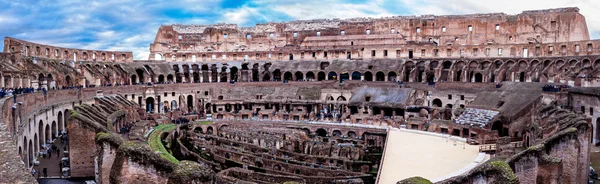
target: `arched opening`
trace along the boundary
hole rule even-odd
[[[436,99],[433,100],[432,103],[434,107],[442,107],[442,101],[441,100],[436,98]]]
[[[156,53],[154,57],[154,60],[163,60],[162,55],[160,53]]]
[[[131,84],[137,84],[138,83],[137,78],[138,77],[134,74],[132,75],[131,76]]]
[[[170,75],[167,75],[167,82],[171,83],[174,82],[174,78],[172,74],[168,74]]]
[[[275,69],[277,70],[274,70],[273,75],[273,80],[277,81],[281,81],[281,71],[279,69]]]
[[[475,82],[483,82],[483,77],[481,73],[476,73],[475,76]]]
[[[346,101],[346,98],[344,96],[340,96],[335,100],[340,101]]]
[[[181,73],[177,73],[175,76],[175,83],[181,83],[184,81],[182,80],[183,78]]]
[[[161,84],[165,82],[165,79],[164,74],[163,76],[162,74],[158,76],[158,83],[160,83]]]
[[[195,83],[199,83],[201,82],[200,80],[200,76],[198,72],[193,72],[192,75],[194,84]]]
[[[289,60],[293,60],[294,58],[292,53],[290,53],[289,56]]]
[[[355,72],[352,72],[351,76],[351,80],[361,80],[361,73],[357,71],[353,71]]]
[[[230,70],[230,80],[232,80],[236,82],[238,81],[238,68],[234,66],[235,67],[231,67]]]
[[[525,72],[520,72],[519,75],[519,82],[525,82]]]
[[[326,76],[324,72],[320,71],[322,72],[318,72],[317,76],[317,80],[320,81],[326,80]]]
[[[207,130],[206,134],[213,134],[213,126],[212,128],[211,126],[207,128]]]
[[[34,154],[32,147],[32,142],[33,141],[29,140],[28,146],[27,150],[28,148],[28,163],[29,167],[32,167],[33,166]]]
[[[71,79],[71,78],[68,74],[65,78],[65,86],[69,86],[67,87],[73,86]]]
[[[326,130],[325,130],[321,128],[320,128],[316,130],[316,133],[318,136],[325,137],[327,136],[327,134]]]
[[[33,139],[34,144],[34,148],[33,148],[36,153],[39,152],[39,138],[37,133],[35,134],[34,135],[34,141]]]
[[[178,108],[178,104],[176,100],[172,100],[170,106],[171,104],[171,108],[172,112],[173,110],[177,110]]]
[[[293,77],[291,72],[285,72],[284,75],[284,80],[291,81],[292,81],[292,79]]]
[[[309,81],[311,81],[315,79],[315,74],[314,73],[309,71],[309,72],[306,73],[306,79]]]
[[[350,78],[350,76],[348,72],[343,72],[341,73],[340,74],[340,80],[345,81],[345,80],[349,80]]]
[[[358,135],[353,131],[350,131],[347,133],[348,137],[353,138],[354,138]]]
[[[53,121],[51,125],[51,130],[52,134],[51,135],[52,139],[55,139],[56,138],[58,133],[57,129],[57,125],[56,121]]]
[[[342,134],[340,130],[335,130],[332,132],[332,136],[337,137],[341,136]]]
[[[303,81],[304,80],[303,73],[299,71],[295,73],[296,80],[299,81]]]
[[[150,113],[153,113],[154,111],[154,99],[153,97],[150,97],[146,98],[146,111]]]
[[[503,123],[500,121],[495,121],[492,125],[492,131],[497,131],[498,136],[501,137],[502,137],[503,133]]]
[[[364,73],[364,80],[367,81],[373,81],[373,76],[371,72],[368,71]]]
[[[388,75],[388,81],[396,81],[397,75],[395,72],[389,72]]]
[[[63,116],[62,111],[59,111],[57,117],[58,115],[58,128],[59,132],[63,132],[64,130],[64,120]]]
[[[45,139],[47,143],[48,142],[52,140],[51,137],[51,132],[50,125],[48,124],[46,124],[45,129],[45,133],[44,131],[45,135]]]
[[[382,72],[377,72],[376,75],[376,79],[375,77],[376,81],[385,81],[385,74]]]
[[[139,77],[139,81],[140,83],[144,83],[145,79],[144,81],[144,70],[140,69],[136,69],[136,72]]]
[[[256,161],[255,164],[256,167],[261,168],[263,167],[263,163],[259,161]],[[291,57],[290,60],[292,59]]]
[[[328,80],[337,80],[337,73],[332,71],[333,72],[329,72],[328,76]]]
[[[43,122],[41,119],[38,124],[38,126],[39,140],[38,138],[39,145],[44,145],[46,138],[45,140],[44,131]]]
[[[194,110],[194,106],[193,101],[194,103],[193,97],[192,95],[188,95],[187,98],[187,104],[188,112],[192,112],[196,110]]]

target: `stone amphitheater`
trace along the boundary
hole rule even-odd
[[[30,183],[74,180],[92,183],[269,183],[301,184],[324,183],[396,183],[401,184],[424,183],[586,183],[590,180],[590,152],[600,141],[600,40],[591,40],[585,18],[576,7],[528,11],[513,15],[501,13],[439,16],[431,15],[376,18],[328,19],[262,23],[252,27],[239,27],[235,24],[197,25],[164,25],[159,27],[147,60],[133,60],[133,52],[91,50],[53,46],[49,43],[36,43],[5,36],[3,51],[0,55],[0,108],[0,183]]]

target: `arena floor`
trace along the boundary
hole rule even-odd
[[[473,146],[438,135],[426,132],[415,132],[411,130],[405,130],[391,129],[388,134],[386,146],[382,168],[379,175],[379,184],[394,184],[400,180],[416,176],[420,176],[433,182],[442,180],[452,176],[461,174],[471,169],[484,159],[485,155],[479,153],[478,146]]]

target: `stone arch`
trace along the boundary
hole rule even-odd
[[[191,95],[187,95],[187,104],[188,112],[192,112],[195,111],[194,108],[194,103],[193,96]]]
[[[46,142],[47,141],[51,141],[52,139],[51,140],[52,135],[51,137],[51,132],[50,125],[48,124],[46,124],[44,133],[45,137]]]
[[[320,128],[316,130],[316,135],[323,137],[326,137],[327,135],[327,131],[325,129],[321,128]]]
[[[57,125],[56,121],[53,121],[51,124],[52,139],[56,138],[58,136]]]
[[[167,82],[174,82],[174,76],[172,74],[168,74],[167,77]]]
[[[273,80],[276,81],[280,81],[282,80],[281,71],[279,69],[275,69],[273,72]]]
[[[158,83],[164,83],[165,81],[165,79],[164,74],[163,76],[162,74],[158,76]]]
[[[341,136],[342,134],[340,130],[335,130],[332,132],[332,136],[337,137]]]
[[[317,80],[320,81],[326,80],[326,76],[324,72],[323,71],[319,71],[321,72],[318,72],[317,76]]]
[[[28,156],[27,163],[28,161],[28,166],[31,167],[33,166],[34,154],[32,147],[32,145],[33,145],[31,140],[29,140],[28,146],[27,148],[28,152]]]
[[[346,101],[346,98],[344,96],[340,96],[335,100],[338,101]]]
[[[65,127],[64,124],[64,119],[62,111],[59,111],[57,116],[58,124],[58,128],[59,132],[63,132]]]
[[[287,71],[289,72],[285,72],[283,78],[284,76],[283,80],[292,81],[293,80],[293,76],[291,72]]]
[[[373,75],[370,71],[366,71],[365,73],[364,71],[364,80],[367,81],[373,81]]]
[[[198,126],[194,128],[194,132],[197,133],[204,133],[203,129],[201,128],[203,127]]]
[[[206,134],[213,134],[213,130],[214,131],[212,126],[209,126],[207,129]]]
[[[382,72],[380,71],[376,73],[376,75],[375,80],[378,81],[385,81],[385,74]]]
[[[133,74],[132,74],[130,78],[131,78],[131,84],[137,84],[138,83],[137,79],[137,75]]]
[[[356,132],[352,131],[349,131],[347,134],[348,137],[355,138],[357,136]]]
[[[397,76],[396,72],[391,71],[391,72],[388,73],[388,81],[396,81]]]
[[[353,71],[355,72],[352,72],[351,76],[351,80],[361,80],[361,73],[357,71]]]
[[[331,71],[329,72],[327,78],[328,76],[328,80],[337,80],[337,73],[333,71]]]
[[[596,69],[600,68],[600,59],[598,59],[594,62],[593,67],[595,69]]]
[[[238,81],[238,68],[235,66],[234,66],[230,68],[230,80],[232,80],[236,82]]]
[[[39,152],[39,144],[40,146],[39,142],[39,138],[37,132],[36,134],[35,132],[33,141],[34,143],[34,150],[36,153]]]
[[[350,80],[350,76],[348,72],[340,72],[340,79],[341,81]]]
[[[483,82],[483,75],[481,73],[477,72],[476,74],[475,72],[474,81],[477,82]]]
[[[155,104],[154,106],[155,99],[152,97],[147,97],[145,103],[146,101],[146,112],[153,113],[155,109]]]
[[[500,121],[494,121],[492,125],[492,129],[490,130],[495,131],[497,131],[497,134],[500,138],[503,134],[503,123]]]
[[[296,72],[294,78],[295,76],[296,81],[300,81],[304,80],[304,76],[302,72],[298,71]]]
[[[312,72],[310,71],[306,73],[306,79],[310,81],[310,80],[314,80],[315,78],[315,74]]]
[[[442,107],[442,101],[441,100],[436,98],[437,99],[435,99],[432,101],[432,105],[435,107]]]
[[[483,61],[482,63],[481,61],[480,68],[482,70],[487,70],[489,67],[490,69],[491,63],[490,61]]]
[[[577,67],[576,66],[579,62],[577,60],[573,59],[569,61],[569,66],[573,67]]]

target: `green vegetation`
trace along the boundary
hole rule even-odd
[[[173,163],[177,164],[180,162],[168,152],[162,143],[161,138],[162,133],[165,132],[171,131],[177,128],[177,125],[173,124],[163,124],[155,127],[153,132],[152,133],[149,137],[148,142],[153,151],[159,151],[161,156],[162,157]]]
[[[200,121],[198,122],[193,122],[193,124],[200,125],[210,125],[214,123],[211,121]]]
[[[420,177],[411,177],[397,182],[397,184],[432,184],[432,182],[424,178]]]

